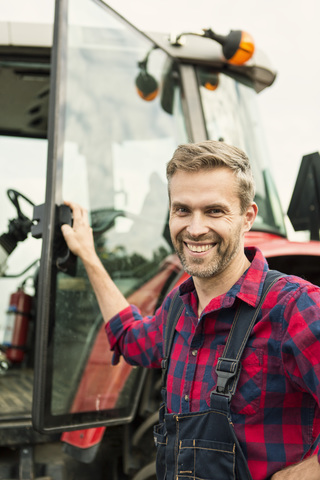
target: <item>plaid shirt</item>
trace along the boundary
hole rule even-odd
[[[312,454],[319,454],[320,432],[320,289],[298,277],[285,276],[274,285],[265,300],[242,357],[242,368],[237,390],[231,402],[231,413],[236,432],[254,480],[266,479],[275,472]],[[223,350],[239,302],[243,301],[253,306],[258,305],[268,266],[261,252],[255,248],[247,248],[246,253],[252,265],[228,292],[211,300],[198,320],[197,311],[197,295],[191,277],[179,287],[185,308],[178,322],[170,359],[167,381],[167,407],[169,412],[183,413],[207,410],[210,404],[210,391],[215,388],[216,380],[215,365]],[[154,316],[142,318],[137,308],[131,305],[114,317],[106,327],[111,347],[114,352],[114,364],[121,353],[130,364],[160,369],[167,314],[175,289],[167,297]]]

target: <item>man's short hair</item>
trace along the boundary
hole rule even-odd
[[[181,144],[175,151],[172,158],[167,165],[167,175],[169,194],[170,196],[170,180],[177,171],[193,172],[197,172],[201,170],[210,170],[217,167],[226,167],[233,171],[238,181],[238,194],[240,201],[242,214],[251,205],[254,200],[255,190],[255,185],[251,169],[250,162],[246,154],[242,150],[238,148],[219,141],[208,140],[200,143]]]

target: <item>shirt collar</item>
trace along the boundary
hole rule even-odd
[[[211,301],[207,307],[210,311],[213,308],[229,308],[234,302],[236,297],[237,297],[250,305],[256,307],[260,301],[263,285],[268,269],[268,264],[261,251],[255,247],[245,247],[245,253],[251,264],[247,270],[231,288],[228,292]],[[180,285],[180,297],[189,294],[196,295],[193,279],[190,277]],[[215,302],[215,307],[211,304]]]

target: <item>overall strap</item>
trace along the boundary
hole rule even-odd
[[[266,296],[272,286],[283,274],[275,270],[268,270],[263,287],[260,302],[256,309],[245,303],[237,310],[222,357],[219,358],[216,370],[218,376],[216,389],[213,393],[223,394],[231,397],[235,391],[241,368],[240,359],[250,334]],[[184,308],[184,305],[179,295],[179,290],[178,288],[172,300],[168,312],[163,350],[163,359],[161,363],[162,373],[162,387],[165,388],[169,360],[175,332],[175,328]]]
[[[218,360],[216,369],[217,377],[217,382],[216,389],[210,393],[227,396],[230,401],[235,391],[240,374],[241,366],[240,360],[244,349],[253,327],[256,321],[263,303],[272,286],[276,283],[278,279],[285,275],[275,270],[269,270],[265,279],[260,301],[257,307],[255,308],[243,302],[237,311],[222,355]]]
[[[175,328],[184,308],[184,305],[179,295],[180,292],[178,288],[172,300],[168,312],[163,349],[163,359],[161,363],[162,373],[162,388],[166,388],[166,380],[169,360],[171,352],[173,342],[173,338],[175,333]]]

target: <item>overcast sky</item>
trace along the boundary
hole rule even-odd
[[[274,174],[284,209],[286,210],[297,175],[301,157],[305,154],[320,150],[320,63],[319,59],[320,39],[319,21],[320,17],[320,0],[180,0],[109,0],[109,4],[142,29],[170,31],[189,31],[210,27],[216,32],[226,34],[232,29],[244,29],[252,34],[258,47],[266,53],[278,75],[274,84],[258,96],[261,115],[265,130]]]
[[[107,3],[142,29],[170,32],[190,31],[210,27],[218,33],[227,33],[232,29],[243,29],[249,31],[254,37],[257,47],[266,53],[278,75],[274,85],[260,94],[258,98],[262,120],[266,133],[273,171],[284,209],[286,210],[298,170],[301,157],[305,154],[320,150],[320,94],[319,90],[320,68],[319,56],[320,42],[320,0],[109,0]],[[50,22],[53,14],[53,0],[0,0],[0,21],[13,16],[20,21],[36,21],[40,16]]]

